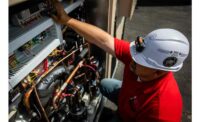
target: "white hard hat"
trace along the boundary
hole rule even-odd
[[[167,28],[165,29],[159,29],[155,30],[150,33],[141,41],[141,37],[139,37],[134,41],[130,43],[130,48],[132,59],[137,63],[143,66],[149,67],[149,68],[162,70],[167,71],[171,71],[175,72],[181,69],[184,61],[188,55],[189,51],[189,43],[186,37],[180,32],[176,30]]]

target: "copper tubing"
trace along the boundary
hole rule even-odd
[[[43,73],[37,81],[37,83],[43,78],[57,66],[67,58],[79,50],[77,49],[73,51],[69,54],[63,58],[59,61],[54,64],[54,66],[53,66],[46,72],[44,72],[44,75]]]
[[[34,92],[36,96],[37,103],[38,103],[41,110],[42,110],[42,114],[46,122],[49,122],[49,120],[45,110],[44,109],[42,105],[39,97],[36,89],[35,84],[33,84],[29,90],[25,93],[25,98],[24,96],[23,102],[28,112],[30,112],[30,108],[31,110],[30,105],[30,97],[32,92],[34,91]]]
[[[37,80],[36,85],[39,81],[40,82],[41,79],[43,78],[57,66],[66,59],[70,56],[75,53],[79,50],[81,49],[81,47],[73,51],[69,54],[63,58],[59,61],[54,64],[55,65],[51,67],[48,71],[43,74],[41,75],[43,76],[39,76],[41,77]],[[89,46],[89,44],[87,43],[82,46]]]
[[[33,90],[33,87],[31,87],[24,95],[24,97],[23,102],[28,112],[30,112],[30,100],[29,102],[31,94]]]
[[[25,106],[28,111],[30,111],[30,101],[29,101],[31,93],[32,93],[33,89],[35,86],[35,84],[33,84],[31,88],[25,93],[25,96],[23,100]],[[37,81],[36,83],[40,82],[42,78],[43,78],[51,71],[59,64],[67,58],[73,54],[78,51],[78,50],[79,49],[75,50],[66,56],[58,62],[55,62],[57,63],[46,72],[41,76],[40,77]],[[28,86],[27,85],[25,86],[24,87],[24,88]]]
[[[80,48],[73,51],[62,59],[54,64],[54,66],[52,67],[46,72],[41,76],[40,77],[37,81],[35,85],[34,83],[31,88],[25,93],[25,99],[24,97],[23,102],[28,111],[30,111],[30,96],[34,89],[35,95],[36,93],[37,100],[43,113],[44,117],[47,122],[49,122],[49,120],[45,111],[42,105],[36,89],[35,87],[37,83],[39,83],[41,80],[43,78],[51,71],[62,62],[70,56],[79,50],[81,47]],[[71,75],[73,74],[74,75],[70,77],[67,79],[71,78],[70,79],[74,76],[76,72],[79,69],[80,65],[80,61],[78,65],[76,68],[75,68]],[[56,99],[57,101],[58,97],[62,92],[60,92],[59,95],[56,95],[56,97],[54,97],[55,101],[55,104],[57,107],[56,103]],[[64,84],[63,83],[63,88],[65,84],[66,84],[65,88],[67,85],[70,81],[71,80],[66,80]],[[89,45],[87,42],[86,44],[82,45],[84,46]],[[28,85],[24,86],[25,87]],[[64,90],[59,90],[62,91]]]
[[[43,107],[38,94],[35,86],[34,88],[34,92],[36,96],[36,99],[38,103],[41,110],[42,110],[42,114],[46,122],[50,122],[47,115],[45,109],[44,111],[44,107]]]
[[[71,80],[74,76],[78,70],[83,64],[84,60],[83,60],[78,63],[78,64],[67,79],[61,87],[60,89],[54,97],[53,100],[53,105],[54,109],[57,109],[58,107],[56,103],[59,97],[66,87]]]

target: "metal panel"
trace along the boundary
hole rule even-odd
[[[31,24],[31,25],[24,28],[17,27],[9,28],[10,32],[9,30],[9,54],[13,52],[13,51],[17,49],[24,44],[33,38],[37,35],[41,33],[41,32],[45,30],[49,27],[53,25],[53,20],[49,18],[50,19],[45,18],[41,19],[42,20],[35,22],[37,23]]]
[[[13,87],[15,86],[27,75],[38,65],[54,50],[60,43],[60,40],[58,39],[54,39],[53,41],[51,40],[53,42],[48,43],[50,42],[45,43],[43,49],[37,54],[39,55],[37,55],[25,65],[12,77],[11,78],[9,81],[9,82],[12,88]]]
[[[9,56],[11,55],[13,51],[17,49],[24,44],[43,31],[54,24],[53,20],[50,18],[45,17],[41,19],[40,20],[35,22],[30,25],[27,26],[23,28],[19,27],[14,27],[10,26],[9,29]],[[72,11],[79,6],[82,5],[82,4],[84,0],[79,0],[72,4],[69,4],[71,5],[65,3],[64,5],[65,9],[66,12],[68,13]],[[62,40],[61,36],[58,35],[60,40],[61,38]],[[59,28],[58,25],[57,27]]]

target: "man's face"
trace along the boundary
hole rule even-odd
[[[162,76],[168,72],[157,70],[143,66],[134,62],[135,61],[131,61],[130,64],[130,70],[136,74],[141,80],[142,81],[146,82],[147,81],[151,81],[156,79]]]

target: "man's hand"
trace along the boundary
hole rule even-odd
[[[115,56],[114,49],[114,38],[109,34],[103,30],[102,29],[90,24],[83,22],[80,21],[69,17],[65,11],[64,10],[63,6],[57,0],[53,0],[54,3],[53,3],[57,13],[57,15],[52,15],[52,18],[58,23],[66,25],[75,31],[80,35],[84,37],[88,42],[94,44],[99,47],[106,51],[114,56]]]
[[[53,0],[53,3],[57,13],[57,15],[51,15],[55,22],[56,21],[58,23],[65,25],[66,25],[69,20],[71,19],[64,10],[64,8],[62,4],[58,1],[57,0]]]

